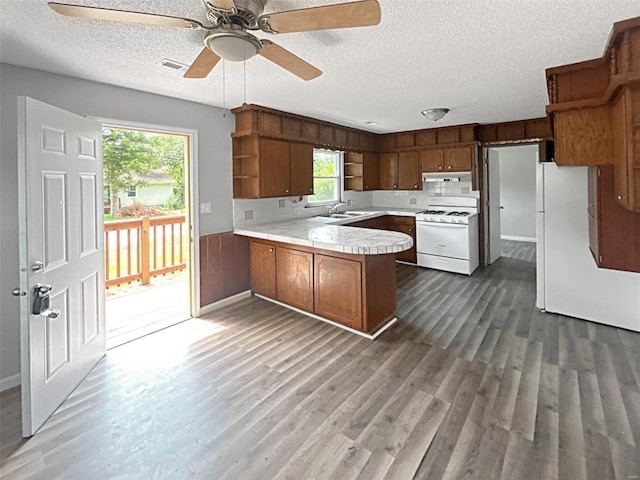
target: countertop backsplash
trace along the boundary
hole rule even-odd
[[[417,191],[389,191],[381,190],[370,192],[361,192],[349,191],[343,192],[343,199],[348,205],[339,207],[339,211],[351,210],[373,206],[380,207],[394,207],[426,209],[428,205],[428,198],[435,196],[479,196],[479,192],[472,190],[471,182],[430,182],[423,184],[423,190]],[[327,206],[309,207],[306,195],[300,201],[300,197],[290,197],[259,199],[237,199],[233,201],[234,217],[234,227],[236,228],[320,215],[327,212]]]
[[[282,221],[319,215],[327,213],[327,206],[309,207],[306,195],[300,201],[298,197],[290,197],[259,199],[237,199],[233,200],[234,228]],[[340,211],[357,208],[363,208],[373,206],[373,192],[361,192],[345,191],[342,199],[348,204],[339,208]]]

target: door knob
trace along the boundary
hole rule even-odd
[[[44,263],[41,261],[34,261],[34,262],[31,267],[33,273],[34,272],[35,273],[40,271],[44,269]]]
[[[12,291],[12,295],[15,296],[26,296],[26,292],[25,291],[21,291],[20,288],[14,288]]]

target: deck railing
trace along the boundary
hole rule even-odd
[[[105,283],[106,287],[114,286],[139,280],[142,285],[147,285],[153,277],[185,269],[188,249],[188,233],[185,227],[185,215],[180,215],[157,217],[145,217],[128,220],[113,221],[105,222],[104,226],[105,236]]]

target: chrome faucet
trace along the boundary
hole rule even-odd
[[[337,213],[338,206],[339,207],[347,204],[344,202],[337,202],[339,203],[332,204],[328,206],[328,213],[329,215]]]

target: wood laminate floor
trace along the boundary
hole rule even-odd
[[[33,439],[20,440],[18,388],[0,395],[2,477],[16,479],[366,479],[594,479],[636,479],[640,473],[640,334],[538,311],[535,307],[535,274],[532,262],[504,258],[469,277],[402,265],[397,266],[399,323],[373,342],[254,297],[209,315],[207,320],[192,320],[112,350]]]

